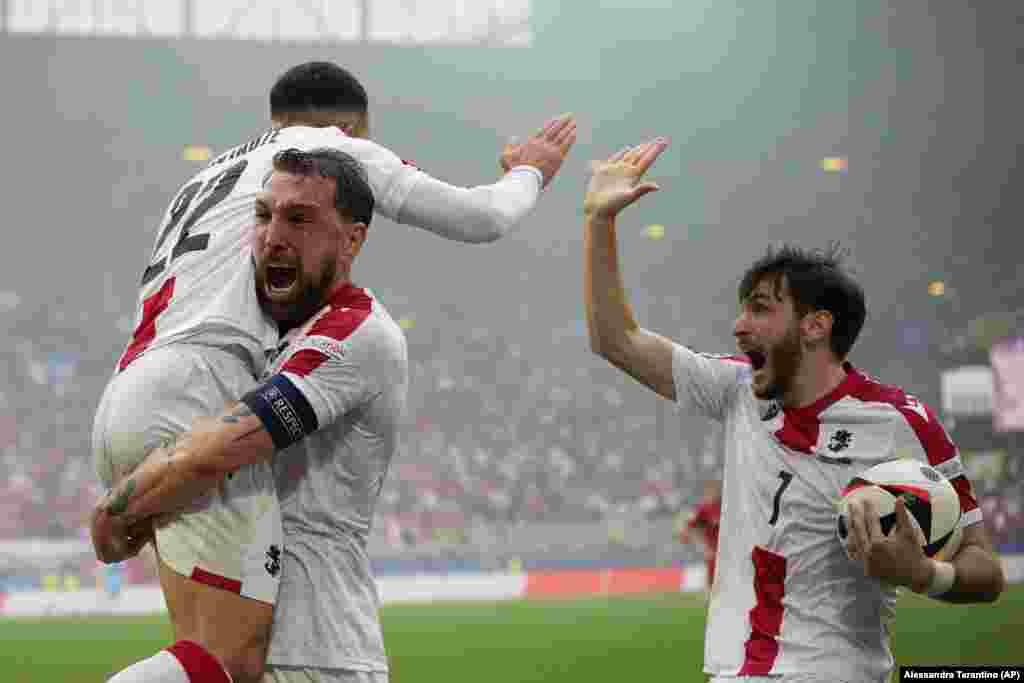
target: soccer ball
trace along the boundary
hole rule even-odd
[[[923,549],[926,556],[947,560],[957,552],[961,539],[961,510],[959,496],[951,484],[935,469],[919,461],[911,459],[900,459],[875,465],[853,479],[843,490],[837,518],[838,537],[849,555],[847,542],[849,535],[847,514],[850,501],[868,498],[880,517],[882,533],[888,534],[896,522],[895,505],[897,497],[903,498],[907,508],[926,540]]]

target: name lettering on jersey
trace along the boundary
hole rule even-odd
[[[310,349],[318,351],[335,360],[342,360],[346,354],[346,349],[344,343],[326,336],[316,335],[303,338],[295,347],[294,354],[305,349]]]
[[[209,165],[211,167],[232,160],[249,153],[262,146],[268,144],[275,142],[280,132],[280,129],[273,129],[250,141],[230,150],[215,158]]]

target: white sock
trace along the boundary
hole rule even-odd
[[[140,683],[144,682],[157,683],[191,683],[189,675],[176,657],[166,650],[163,650],[149,658],[136,663],[116,674],[107,683]]]
[[[232,683],[232,679],[218,659],[197,643],[183,640],[145,660],[136,663],[109,679],[107,683]]]

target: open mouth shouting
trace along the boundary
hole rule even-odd
[[[760,370],[765,366],[767,358],[763,351],[755,350],[749,350],[744,352],[751,362],[752,369],[756,372]]]
[[[268,264],[266,267],[265,288],[267,295],[274,299],[278,298],[287,297],[292,294],[298,283],[298,268],[293,265],[279,263],[275,264]]]

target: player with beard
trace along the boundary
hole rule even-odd
[[[863,290],[841,267],[837,252],[816,253],[789,246],[770,251],[747,270],[739,284],[740,312],[733,327],[739,354],[730,355],[700,354],[639,326],[629,308],[618,263],[615,221],[620,211],[659,186],[642,178],[668,144],[660,138],[592,163],[593,173],[583,202],[585,235],[585,305],[592,350],[663,397],[721,423],[725,433],[724,482],[717,574],[709,606],[704,670],[720,683],[737,677],[776,682],[887,681],[894,665],[888,633],[898,585],[953,603],[995,601],[1006,581],[981,521],[981,513],[957,451],[931,410],[901,389],[880,384],[846,360],[867,316]],[[964,542],[953,557],[941,562],[924,556],[921,537],[901,500],[897,505],[897,523],[888,536],[881,533],[877,513],[869,508],[850,510],[855,562],[849,560],[835,533],[835,506],[846,483],[875,463],[912,456],[942,472],[960,493]]]
[[[254,200],[262,191],[275,154],[287,148],[340,150],[357,159],[365,170],[376,212],[399,223],[416,226],[455,242],[494,242],[522,221],[537,203],[542,189],[557,173],[575,138],[575,121],[571,114],[555,118],[519,144],[504,145],[500,155],[501,175],[495,182],[471,187],[451,185],[424,173],[369,137],[368,93],[351,73],[329,62],[308,62],[287,70],[269,92],[271,128],[218,156],[183,185],[166,210],[140,283],[136,328],[98,405],[93,432],[94,465],[101,482],[109,491],[152,452],[166,450],[197,418],[215,415],[253,389],[280,337],[276,324],[262,312],[254,287],[250,244]],[[160,581],[176,641],[170,648],[115,675],[114,683],[223,683],[230,675],[238,683],[261,679],[280,576],[281,526],[273,476],[268,464],[262,463],[244,469],[202,500],[155,529]],[[154,535],[142,526],[129,539],[112,536],[99,524],[93,524],[93,541],[99,559],[113,563],[133,554]],[[284,295],[303,284],[293,263],[283,261],[267,271],[268,291]],[[111,510],[97,509],[94,518],[100,523]],[[120,494],[101,503],[102,508],[124,499]],[[305,213],[295,210],[296,225],[305,223]]]
[[[366,550],[375,503],[396,448],[408,387],[406,342],[399,327],[370,291],[353,284],[351,268],[365,241],[375,201],[361,166],[351,157],[333,149],[287,150],[275,155],[266,191],[256,199],[254,256],[257,286],[263,306],[284,328],[280,353],[270,364],[264,381],[218,418],[200,419],[169,456],[148,459],[118,487],[119,507],[105,522],[121,529],[156,515],[174,512],[223,483],[226,476],[254,463],[274,463],[286,539],[282,552],[265,560],[280,563],[282,578],[265,678],[275,683],[381,683],[387,680],[387,664],[378,614],[378,598]]]

